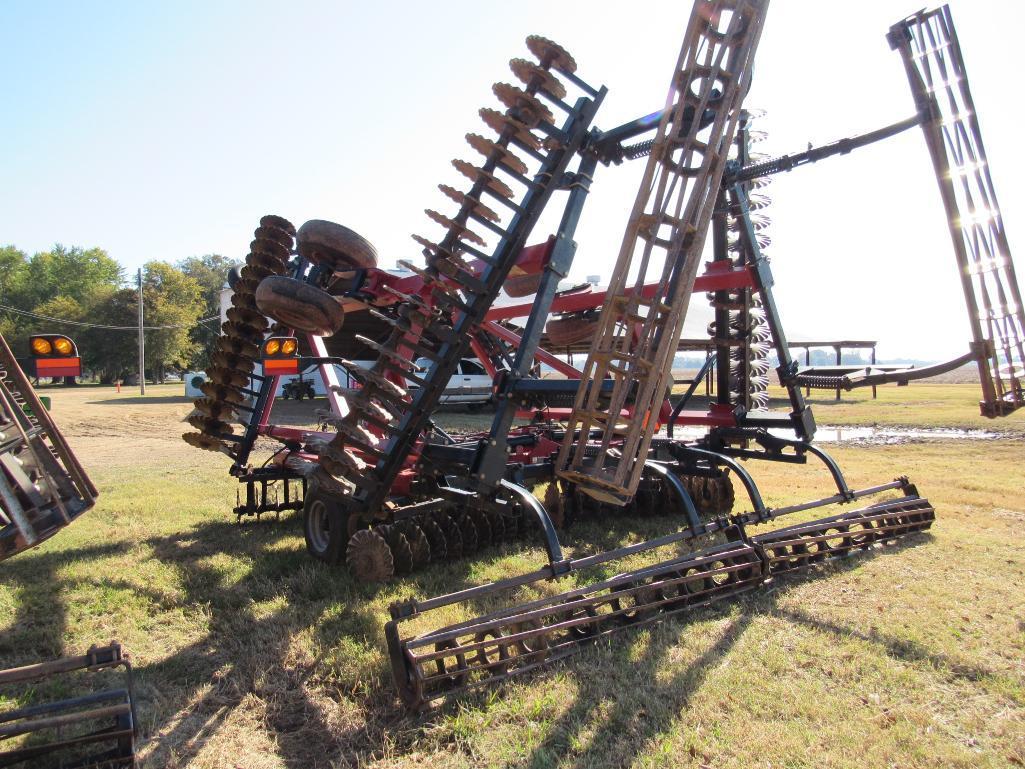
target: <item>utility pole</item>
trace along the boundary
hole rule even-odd
[[[142,279],[142,270],[140,267],[137,274],[138,286],[138,360],[139,376],[140,394],[145,396],[145,343],[143,326],[144,326],[143,286]]]

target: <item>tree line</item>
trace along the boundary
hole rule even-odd
[[[135,274],[128,275],[123,267],[101,248],[66,247],[58,244],[49,250],[30,255],[11,245],[0,247],[0,306],[70,322],[55,322],[0,309],[0,331],[18,358],[28,355],[28,336],[38,333],[62,333],[76,340],[85,369],[105,384],[134,375],[138,369],[137,334],[133,331],[99,328],[94,326],[135,326],[138,321],[138,288]],[[172,326],[145,332],[146,351],[145,364],[147,379],[162,381],[168,372],[206,368],[208,355],[219,332],[219,317],[203,323],[201,319],[219,316],[219,298],[229,270],[240,262],[217,254],[191,257],[175,263],[152,261],[143,266],[143,307],[146,326]]]

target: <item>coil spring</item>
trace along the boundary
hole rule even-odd
[[[714,321],[709,328],[710,334],[725,339],[730,347],[730,401],[750,409],[765,409],[768,405],[768,373],[770,366],[768,356],[772,348],[772,338],[760,300],[748,288],[728,292],[724,303],[717,302],[712,296],[712,306],[728,310],[728,327],[723,334],[717,334]],[[772,198],[761,192],[748,195],[748,207],[757,245],[763,257],[768,258],[764,252],[771,244],[771,238],[767,232],[772,220],[766,213]],[[741,221],[732,207],[727,212],[727,251],[735,265],[739,266],[750,260],[739,235]],[[750,146],[765,139],[765,132],[745,130],[738,134],[736,151],[745,165],[758,159],[759,155],[750,152]],[[771,183],[771,179],[761,179],[749,186],[760,190]],[[746,124],[750,124],[763,113],[748,113]]]

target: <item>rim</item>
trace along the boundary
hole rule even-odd
[[[326,552],[330,536],[330,525],[327,506],[322,500],[311,500],[307,513],[307,530],[308,540],[312,549],[319,554]]]

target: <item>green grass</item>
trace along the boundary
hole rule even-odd
[[[391,689],[382,635],[389,602],[412,595],[429,595],[538,565],[542,550],[509,544],[379,588],[355,585],[345,572],[309,560],[297,518],[233,524],[228,515],[236,489],[220,456],[184,450],[169,438],[166,452],[125,457],[122,464],[90,464],[88,450],[79,452],[102,493],[98,507],[45,545],[0,564],[0,667],[36,661],[117,638],[135,659],[145,767],[515,766],[520,767],[1000,767],[1025,765],[1025,553],[1021,546],[1025,449],[1020,440],[918,442],[900,446],[838,447],[832,451],[858,487],[908,473],[938,510],[934,529],[903,544],[778,582],[765,591],[639,632],[625,632],[541,673],[413,717],[402,713]],[[821,495],[829,488],[825,470],[748,463],[773,506]],[[675,522],[666,516],[578,526],[564,536],[568,546],[591,549],[665,533]],[[945,388],[926,404],[907,408],[909,424],[943,424],[933,412],[962,409],[970,393]],[[11,692],[21,702],[44,699],[97,683],[75,679]],[[872,416],[859,400],[815,408],[821,424]]]

